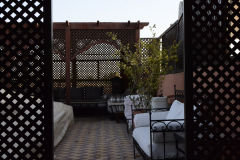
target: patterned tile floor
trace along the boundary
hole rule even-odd
[[[126,123],[115,123],[117,122],[108,118],[100,117],[84,117],[82,118],[75,118],[74,124],[68,131],[66,135],[60,144],[56,147],[55,152],[55,160],[133,160],[133,152],[132,141],[131,136],[127,134],[126,129]],[[138,157],[137,160],[141,160]]]

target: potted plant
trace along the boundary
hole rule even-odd
[[[161,49],[161,43],[159,39],[155,37],[155,31],[154,33],[155,26],[151,27],[150,28],[153,34],[153,38],[149,42],[141,41],[137,42],[134,46],[134,50],[129,44],[123,45],[125,44],[120,44],[120,48],[117,52],[122,55],[122,60],[120,66],[124,73],[129,79],[129,88],[132,93],[136,94],[141,95],[138,100],[142,101],[144,106],[150,107],[152,99],[156,101],[157,100],[156,96],[158,89],[161,88],[164,77],[167,73],[173,69],[173,66],[170,65],[173,64],[177,61],[177,50],[178,44],[173,44],[168,50],[164,49]],[[109,32],[109,36],[115,41],[117,41],[117,36]]]

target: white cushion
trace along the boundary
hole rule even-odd
[[[151,155],[150,146],[151,148],[150,139],[150,127],[138,127],[140,128],[135,128],[133,132],[133,137],[141,148],[145,153],[146,154],[150,157]],[[154,143],[153,141],[152,146],[153,159],[163,159],[164,148],[164,144],[162,143]],[[164,158],[176,158],[176,147],[174,142],[168,142],[170,143],[166,143],[165,148],[166,157]]]
[[[171,106],[168,114],[166,118],[167,119],[184,119],[184,104],[176,100],[175,100]]]
[[[134,117],[134,127],[136,128],[141,127],[145,127],[149,126],[149,122],[150,124],[149,119],[149,113],[138,113],[140,114],[136,114]]]
[[[136,128],[139,127],[146,127],[150,125],[149,114],[150,113],[138,113],[140,114],[136,114],[134,117],[134,125]],[[154,120],[166,119],[166,117],[169,111],[166,111],[162,112],[153,112],[151,116],[151,119]]]
[[[152,97],[151,102],[152,109],[161,108],[167,108],[168,106],[167,101],[167,97]]]
[[[170,130],[174,131],[175,130],[183,130],[183,126],[184,120],[176,122],[168,121],[158,122],[156,123],[152,126],[154,130],[161,131]],[[184,119],[184,104],[176,100],[175,100],[171,106],[169,111],[166,117],[166,121],[168,118],[169,120],[176,119]],[[153,141],[157,143],[159,143],[163,141],[162,138],[162,133],[158,132],[159,133],[155,132],[153,135]],[[171,140],[173,136],[173,132],[171,133],[167,133],[166,131],[166,140]]]

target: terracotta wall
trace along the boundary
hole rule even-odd
[[[160,93],[160,90],[162,90],[163,96],[169,96],[174,95],[174,84],[176,85],[176,89],[183,90],[184,90],[184,72],[180,72],[182,73],[170,74],[166,75],[162,85],[162,89],[160,89],[158,93]]]

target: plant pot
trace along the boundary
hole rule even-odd
[[[159,108],[167,108],[168,107],[167,103],[168,105],[167,101],[167,97],[152,97],[151,102],[152,109]]]

